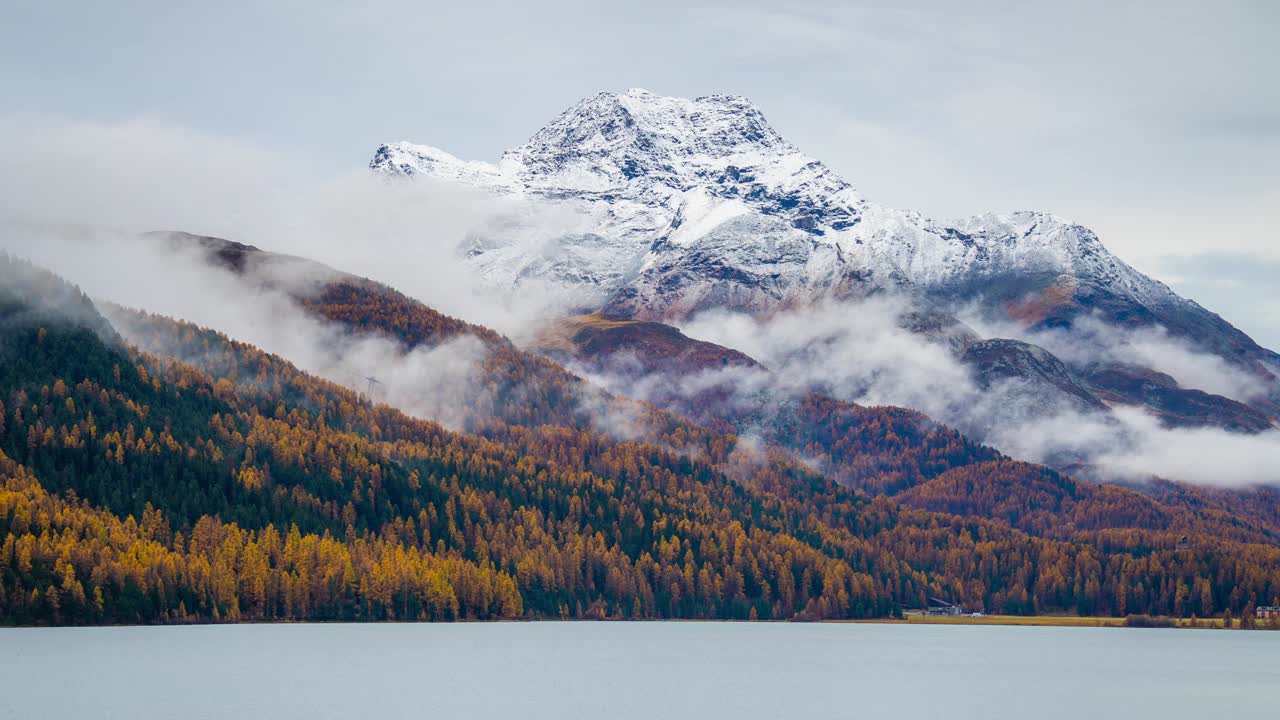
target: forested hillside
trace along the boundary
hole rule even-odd
[[[1216,490],[1169,483],[1127,488],[1082,480],[1031,463],[1015,462],[916,411],[897,407],[865,407],[813,391],[785,404],[764,395],[755,404],[721,403],[713,390],[690,396],[672,392],[664,409],[602,393],[545,358],[520,349],[492,331],[452,319],[387,286],[347,275],[298,300],[317,316],[340,324],[355,333],[395,337],[408,349],[432,345],[460,334],[475,334],[490,348],[484,360],[485,387],[501,390],[477,395],[472,430],[486,433],[489,418],[522,425],[590,423],[581,408],[629,417],[628,430],[640,433],[644,441],[679,448],[692,436],[705,446],[707,436],[722,437],[719,447],[735,447],[737,429],[748,426],[771,449],[842,484],[875,495],[892,495],[908,505],[1001,521],[1035,534],[1069,539],[1075,531],[1125,528],[1223,536],[1268,544],[1280,544],[1280,495],[1272,488]],[[953,493],[957,477],[967,478],[965,496],[1000,498],[1001,508],[978,500],[940,504],[941,498]],[[660,354],[693,352],[695,359],[708,354],[701,343],[684,339],[659,345]],[[150,349],[164,351],[171,333],[158,326]],[[706,362],[685,363],[685,371],[697,372]],[[680,369],[666,367],[677,389]],[[195,349],[185,357],[205,357],[205,349]],[[620,323],[627,329],[655,323]],[[643,366],[652,358],[641,353],[637,357]],[[750,364],[744,355],[735,364]]]
[[[556,417],[578,418],[576,395],[553,392],[582,382],[543,359],[530,359],[493,335],[491,361],[518,380],[521,366],[553,376],[548,396],[525,395],[472,434],[452,432],[301,372],[287,362],[214,333],[156,316],[135,316],[131,327],[144,346],[199,361],[195,366],[132,348],[119,339],[86,298],[47,273],[4,257],[0,301],[0,539],[0,620],[11,623],[153,622],[266,619],[430,619],[528,617],[836,618],[882,616],[937,595],[986,611],[1178,614],[1232,612],[1280,594],[1280,548],[1259,528],[1174,513],[1148,499],[1156,520],[1131,516],[1132,494],[1117,488],[1102,501],[1051,475],[1050,492],[1073,496],[1070,507],[1047,504],[1049,519],[1025,517],[966,489],[964,508],[948,492],[971,477],[1019,478],[994,458],[960,477],[952,460],[921,463],[938,484],[920,483],[911,508],[840,486],[781,451],[748,447],[731,436],[647,407],[646,436],[629,442]],[[322,307],[344,307],[378,332],[377,314],[359,314],[362,300],[329,295]],[[423,325],[404,313],[427,313],[412,306],[389,314],[412,343]],[[1080,524],[1066,529],[1056,519],[1070,514]],[[1011,497],[1023,493],[1021,481],[1010,481]],[[857,442],[842,451],[857,457]]]

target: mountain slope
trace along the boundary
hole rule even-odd
[[[1208,615],[1280,591],[1280,549],[1264,532],[1224,524],[1215,532],[1193,515],[1160,508],[1153,529],[1115,530],[1114,516],[1133,494],[1111,487],[1107,502],[1093,502],[1090,530],[1055,529],[1061,540],[1025,534],[1006,523],[903,508],[886,499],[869,501],[776,454],[729,446],[708,435],[706,460],[565,426],[493,426],[485,437],[450,432],[300,372],[286,362],[193,326],[117,310],[134,318],[130,331],[158,349],[198,360],[200,367],[135,351],[63,317],[32,322],[26,313],[5,330],[5,355],[28,363],[0,362],[1,417],[0,572],[4,621],[21,623],[238,619],[350,619],[486,617],[851,617],[884,614],[895,604],[918,605],[929,595],[946,595],[971,606],[1019,613],[1050,609],[1121,614],[1134,611]],[[1177,543],[1188,531],[1197,534],[1190,554]],[[1189,602],[1178,587],[1208,587]],[[1078,576],[1090,582],[1065,587],[1054,578]],[[1080,495],[1066,479],[1050,485]],[[999,477],[999,467],[970,477]]]
[[[696,437],[695,448],[732,447],[743,434],[806,462],[818,462],[822,472],[841,483],[879,493],[897,493],[955,467],[999,459],[1001,454],[918,412],[894,407],[866,407],[840,400],[823,391],[797,393],[777,386],[774,372],[736,351],[689,338],[673,328],[649,322],[587,316],[551,324],[552,345],[545,348],[558,362],[521,350],[490,330],[452,320],[385,285],[328,270],[329,275],[293,269],[288,275],[326,278],[312,287],[297,289],[299,301],[319,317],[337,322],[359,336],[396,336],[406,352],[435,347],[457,335],[451,333],[404,335],[404,326],[434,327],[444,322],[455,323],[457,333],[478,332],[495,351],[484,358],[481,387],[502,387],[496,404],[489,395],[469,396],[476,405],[472,428],[487,433],[487,418],[515,424],[587,425],[606,432],[677,447]],[[984,341],[962,336],[957,345],[963,359],[967,354],[992,356],[975,364],[975,373],[1009,397],[1025,396],[1026,404],[1053,401],[1073,410],[1098,412],[1099,394],[1043,349],[1010,340]],[[1179,388],[1150,400],[1176,422],[1186,402],[1197,403],[1197,420],[1208,414],[1228,422],[1257,412],[1223,398]],[[304,262],[253,248],[254,263]],[[932,316],[915,316],[908,321],[922,332],[931,332]],[[335,305],[315,301],[336,292],[345,299]],[[996,410],[1021,423],[1018,406]],[[203,246],[220,247],[228,241],[198,239]],[[1079,458],[1062,457],[1064,468],[1074,465]],[[261,274],[252,274],[252,283],[269,281]],[[573,374],[556,364],[568,362]]]
[[[690,339],[672,328],[650,323],[588,316],[559,325],[583,336],[556,351],[590,376],[608,380],[614,394],[601,392],[555,364],[515,348],[490,330],[477,328],[503,351],[485,359],[485,375],[496,371],[507,389],[497,415],[482,415],[518,425],[545,424],[595,428],[709,458],[723,467],[744,434],[775,452],[817,468],[835,481],[873,493],[894,495],[957,468],[1004,459],[1000,454],[915,411],[891,407],[864,407],[815,392],[793,398],[769,388],[768,371],[735,351]],[[330,280],[299,295],[311,311],[363,335],[387,334],[399,337],[407,353],[447,341],[452,335],[401,336],[406,325],[433,326],[441,322],[439,313],[386,286],[343,274],[341,282]],[[1158,529],[1204,532],[1196,518],[1198,500],[1184,507],[1175,503],[1154,515],[1136,510],[1147,503],[1132,489],[1089,497],[1107,498],[1100,509],[1091,510],[1095,528],[1130,528],[1143,517],[1163,517]],[[1016,369],[1029,357],[1034,377],[995,377],[996,382],[1061,383],[1061,396],[1080,402],[1076,395],[1098,402],[1042,350],[1006,340],[984,345],[1014,347],[1013,363],[991,363]],[[1215,519],[1214,532],[1265,543],[1280,535],[1280,525],[1257,522],[1256,517],[1270,517],[1265,501],[1248,512]],[[1008,500],[1024,514],[1037,512],[1032,495],[1013,492]],[[312,300],[330,295],[335,284],[345,298],[338,313]],[[481,421],[474,428],[492,437],[504,435],[508,425]],[[624,394],[652,399],[669,412],[624,398]],[[1016,479],[990,475],[983,482],[1019,486]],[[745,383],[761,389],[748,395],[725,386]],[[547,403],[537,388],[550,388],[560,403]],[[274,263],[271,253],[253,249],[257,262]],[[197,348],[182,356],[205,359],[209,351]],[[1058,515],[1061,525],[1075,525],[1070,516]],[[558,394],[563,387],[577,388],[565,396]],[[199,242],[216,247],[219,241],[204,239]]]
[[[1121,331],[1159,327],[1191,349],[1213,355],[1257,381],[1261,391],[1238,399],[1269,419],[1265,427],[1221,398],[1183,404],[1184,413],[1173,415],[1149,394],[1110,392],[1112,399],[1144,405],[1171,422],[1257,432],[1280,419],[1280,355],[1261,347],[1224,320],[1141,273],[1108,251],[1091,230],[1044,212],[985,213],[949,223],[869,203],[841,177],[785,140],[750,102],[741,97],[719,95],[687,100],[633,90],[623,93],[602,93],[577,103],[495,164],[462,161],[433,147],[401,143],[379,146],[369,167],[392,177],[425,177],[472,186],[538,206],[550,206],[581,218],[580,228],[547,243],[529,244],[518,221],[478,229],[463,250],[478,273],[495,286],[512,289],[534,279],[607,296],[601,309],[609,316],[678,323],[702,311],[721,309],[768,315],[823,298],[849,300],[887,292],[903,295],[925,315],[944,320],[950,334],[965,335],[954,315],[973,310],[1032,335],[1096,319]],[[1086,385],[1087,366],[1070,364],[1071,384]],[[1090,351],[1102,355],[1108,348],[1101,343]],[[1069,399],[1054,395],[1050,406]]]
[[[781,508],[764,508],[758,495],[706,467],[651,447],[631,449],[588,434],[562,431],[510,431],[501,443],[458,434],[361,401],[353,393],[300,373],[288,364],[207,332],[149,315],[137,319],[167,343],[203,348],[202,362],[230,371],[217,379],[185,364],[110,347],[72,321],[7,327],[6,356],[32,358],[29,366],[5,362],[0,384],[13,409],[0,441],[5,489],[0,494],[4,620],[74,622],[109,620],[328,618],[365,619],[586,615],[746,617],[747,613],[886,613],[888,598],[849,564],[860,551],[848,542],[863,503],[836,487],[831,510],[844,519],[826,552],[789,538]],[[786,578],[817,578],[835,594],[824,600],[807,585],[774,599],[779,566],[749,548],[776,543],[770,557],[787,552]],[[679,567],[687,561],[700,568],[705,586],[685,585]],[[743,577],[719,554],[731,550],[752,563]],[[47,528],[57,530],[58,545],[46,549],[44,539]],[[94,506],[48,495],[73,492]],[[52,526],[40,509],[60,510]],[[238,518],[239,525],[225,525],[213,515]],[[298,552],[321,554],[304,564]],[[131,518],[144,517],[144,533]]]

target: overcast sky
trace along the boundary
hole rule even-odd
[[[267,0],[256,2],[0,1],[0,130],[71,123],[81,127],[147,128],[171,138],[196,136],[218,150],[214,163],[268,155],[285,159],[286,180],[300,184],[362,168],[380,142],[404,139],[439,146],[467,159],[495,159],[576,100],[596,92],[641,87],[669,95],[742,94],[754,100],[785,137],[839,171],[871,200],[944,218],[987,210],[1042,209],[1090,225],[1116,253],[1219,312],[1271,347],[1280,346],[1280,295],[1273,270],[1280,268],[1280,44],[1280,3],[1208,1],[1199,3],[839,2],[490,2]],[[26,147],[24,163],[40,152],[66,171],[95,161],[78,150]]]

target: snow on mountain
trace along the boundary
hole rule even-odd
[[[400,143],[379,147],[369,167],[391,177],[426,177],[481,188],[530,208],[477,229],[461,250],[486,283],[506,290],[536,285],[557,292],[572,305],[606,315],[679,324],[702,310],[725,309],[760,315],[826,298],[861,298],[887,289],[911,299],[900,326],[950,346],[982,378],[1004,381],[1015,375],[1033,397],[1032,407],[1072,406],[1096,412],[1102,405],[1095,390],[1110,401],[1143,405],[1182,424],[1256,428],[1280,416],[1280,359],[1221,318],[1139,272],[1108,251],[1090,229],[1040,212],[986,213],[948,223],[867,202],[847,181],[784,139],[749,101],[739,96],[715,95],[691,100],[632,90],[622,93],[602,93],[577,103],[495,163],[464,161],[434,147]],[[1152,394],[1147,383],[1116,380],[1098,363],[1113,356],[1136,363],[1134,352],[1118,350],[1123,334],[1076,332],[1079,319],[1118,328],[1153,328],[1190,353],[1209,353],[1266,389],[1247,398],[1252,407],[1180,386]],[[973,319],[1037,343],[1053,341],[1073,359],[1067,365],[1037,345],[1000,339],[985,341],[955,316],[976,311]],[[1142,366],[1141,372],[1172,370]]]
[[[911,287],[931,294],[987,276],[1032,272],[1088,277],[1142,303],[1185,303],[1163,285],[1141,274],[1107,251],[1090,230],[1047,214],[1024,212],[1007,215],[983,214],[949,224],[869,203],[841,177],[782,138],[749,101],[739,96],[715,95],[691,100],[632,90],[622,93],[602,93],[574,105],[496,163],[465,161],[432,147],[400,142],[380,147],[369,166],[388,175],[432,177],[569,209],[584,218],[582,232],[570,232],[550,243],[521,243],[500,233],[480,234],[466,250],[476,268],[494,283],[507,285],[535,279],[571,286],[588,286],[611,297],[608,310],[650,319],[672,319],[711,306],[753,311],[826,293],[853,294],[885,286]]]

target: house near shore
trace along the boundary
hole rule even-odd
[[[938,616],[958,616],[964,613],[962,608],[939,598],[931,597],[928,600],[928,605],[925,611],[925,615]]]

